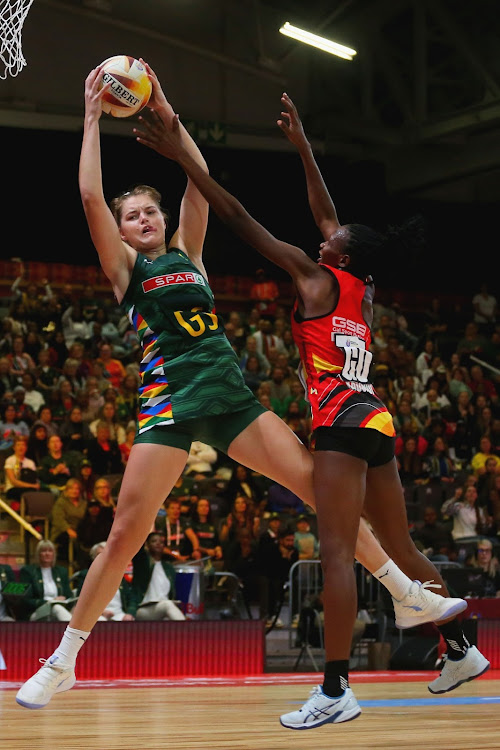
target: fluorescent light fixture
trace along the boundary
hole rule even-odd
[[[328,53],[333,54],[347,60],[352,60],[353,56],[357,54],[356,50],[347,47],[294,26],[286,21],[283,26],[279,29],[280,33],[302,42],[308,44]]]

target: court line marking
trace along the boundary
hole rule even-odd
[[[322,679],[322,673],[274,673],[255,675],[244,675],[237,677],[214,677],[200,676],[156,678],[135,679],[93,680],[78,679],[74,689],[103,688],[127,688],[156,687],[160,688],[175,687],[186,687],[247,686],[286,685],[294,684],[308,686],[317,685]],[[437,671],[388,672],[352,672],[349,677],[351,685],[378,682],[429,682],[436,677]],[[0,690],[19,688],[24,683],[17,681],[0,681]],[[490,670],[479,679],[486,680],[500,679],[500,670]],[[437,697],[429,700],[432,702],[444,699]]]
[[[417,707],[454,705],[500,704],[500,696],[478,697],[463,697],[437,696],[433,698],[384,699],[368,700],[359,700],[358,702],[361,707],[389,708],[402,707],[406,708],[413,707]],[[305,701],[289,701],[290,705],[302,705]]]

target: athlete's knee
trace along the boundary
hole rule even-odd
[[[146,538],[148,532],[144,533],[144,538],[138,531],[137,526],[122,522],[118,523],[115,522],[108,537],[107,543],[102,553],[110,560],[125,560],[126,565],[138,551]]]
[[[320,538],[321,556],[321,563],[324,577],[331,576],[342,575],[342,571],[348,571],[353,568],[354,556],[354,548],[351,549],[351,545],[347,545],[344,541],[335,539],[324,542]]]

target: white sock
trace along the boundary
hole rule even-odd
[[[90,633],[72,628],[68,626],[65,631],[61,643],[47,662],[52,663],[59,661],[66,666],[74,666],[76,662],[76,658],[80,649],[84,644]]]
[[[407,594],[412,582],[394,562],[391,558],[386,563],[373,574],[395,599],[399,601],[403,599]]]

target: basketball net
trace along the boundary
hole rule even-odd
[[[23,56],[22,51],[22,30],[25,19],[34,0],[0,0],[0,79],[6,79],[8,75],[15,77],[22,69],[26,65],[26,61]]]

